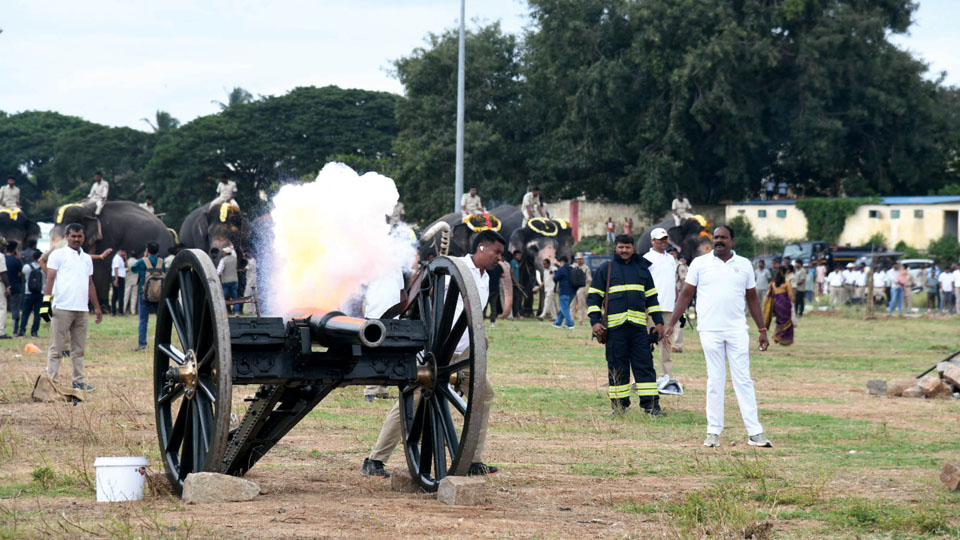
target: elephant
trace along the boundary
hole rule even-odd
[[[651,231],[655,228],[664,228],[667,232],[670,243],[678,248],[681,256],[685,257],[688,263],[698,256],[709,252],[712,248],[713,237],[710,222],[704,217],[699,215],[682,221],[680,226],[676,226],[675,221],[672,217],[650,227],[640,237],[637,244],[637,252],[642,255],[651,249]]]
[[[29,219],[23,211],[19,209],[2,209],[0,212],[0,234],[7,242],[12,241],[16,241],[22,247],[26,241],[39,239],[41,235],[41,231],[39,225],[35,222]]]
[[[478,230],[472,230],[464,221],[461,213],[457,212],[444,215],[423,230],[428,230],[437,222],[443,221],[451,225],[451,237],[449,251],[449,256],[462,256],[470,253],[471,244],[475,235],[486,225],[486,217],[477,218],[478,224],[473,227]],[[510,205],[501,205],[487,212],[497,219],[490,222],[496,227],[495,221],[499,220],[499,227],[498,231],[507,241],[522,222],[522,215],[519,209]],[[428,256],[437,254],[438,246],[436,240],[420,247],[420,255],[422,260],[426,260]]]
[[[207,203],[193,210],[185,219],[180,229],[179,240],[189,248],[199,249],[208,252],[213,246],[219,249],[231,245],[243,249],[242,245],[244,226],[244,218],[237,206],[227,203],[223,203],[212,207]]]
[[[575,243],[569,223],[563,220],[547,218],[531,218],[524,227],[519,227],[510,235],[508,243],[508,249],[511,259],[516,251],[521,251],[520,278],[520,285],[527,295],[523,300],[521,314],[525,316],[532,316],[533,302],[533,289],[536,285],[536,270],[542,268],[543,259],[555,260],[561,256],[566,256],[568,261],[572,262],[573,256],[572,247]]]
[[[84,251],[92,254],[101,253],[107,249],[119,250],[123,249],[129,253],[141,253],[149,241],[156,241],[160,247],[160,253],[164,253],[175,244],[174,236],[161,220],[132,201],[106,201],[98,218],[95,214],[95,204],[68,204],[57,208],[54,220],[55,225],[51,232],[51,242],[63,239],[65,227],[72,223],[78,223],[84,226],[85,236]],[[111,256],[101,260],[94,260],[94,282],[101,307],[109,305],[109,287],[111,280]]]

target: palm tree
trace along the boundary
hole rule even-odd
[[[248,103],[253,101],[253,95],[241,87],[233,87],[233,90],[228,93],[228,100],[226,104],[218,100],[212,100],[211,102],[220,106],[222,111],[233,106]]]
[[[161,110],[157,110],[155,116],[155,123],[151,122],[148,118],[141,119],[151,127],[155,133],[162,133],[171,131],[176,129],[180,126],[180,122],[169,113]]]

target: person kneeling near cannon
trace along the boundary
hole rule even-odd
[[[506,242],[500,234],[491,230],[486,230],[479,233],[475,239],[472,248],[472,254],[462,257],[476,283],[482,304],[480,308],[481,314],[485,308],[489,293],[489,276],[488,271],[497,265],[506,246]],[[385,478],[390,476],[384,465],[401,439],[400,404],[399,399],[388,412],[376,443],[368,457],[364,459],[361,469],[363,475]],[[489,420],[489,413],[494,395],[493,387],[487,375],[485,382],[484,411],[480,425],[480,433],[473,460],[468,471],[468,475],[491,475],[500,472],[497,467],[483,463],[482,457]],[[469,355],[470,336],[465,331],[455,349],[453,363],[458,361]],[[453,320],[457,320],[464,309],[462,298],[458,301]],[[417,395],[414,399],[417,404],[421,396]],[[487,343],[477,345],[486,347]]]

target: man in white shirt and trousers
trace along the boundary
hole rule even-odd
[[[102,173],[98,171],[94,176],[95,181],[92,185],[86,201],[95,203],[96,207],[95,211],[95,215],[99,216],[108,197],[109,189],[109,185],[107,181],[103,179]]]
[[[648,269],[653,279],[664,321],[670,321],[676,300],[676,273],[678,264],[676,259],[665,251],[669,245],[668,235],[665,229],[659,227],[651,230],[651,249],[642,257],[651,264]],[[666,376],[668,381],[672,377],[671,340],[664,340],[659,344],[660,354],[661,376]],[[655,326],[653,319],[648,317],[647,322],[650,329]],[[682,332],[678,327],[675,331]]]
[[[235,182],[229,180],[226,174],[221,174],[217,186],[217,196],[210,204],[209,209],[212,209],[224,203],[228,203],[239,208],[235,198],[238,192],[238,188]]]
[[[769,346],[761,308],[755,286],[755,276],[749,260],[736,254],[733,250],[735,232],[728,225],[721,225],[714,230],[714,250],[694,259],[689,268],[684,285],[665,333],[665,338],[670,339],[681,314],[685,312],[693,296],[697,293],[697,326],[706,362],[708,375],[706,404],[707,434],[704,445],[708,447],[718,447],[724,424],[724,397],[726,377],[726,363],[729,359],[731,376],[742,418],[748,434],[748,445],[769,448],[773,445],[765,436],[759,421],[754,386],[749,367],[749,336],[745,316],[745,301],[759,330],[759,351],[765,351]]]

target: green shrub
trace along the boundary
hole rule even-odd
[[[955,236],[945,235],[940,238],[930,242],[927,251],[928,256],[933,259],[942,266],[949,265],[957,263],[960,258],[960,243]]]
[[[807,240],[814,241],[824,241],[835,244],[844,228],[846,219],[854,214],[860,205],[880,202],[877,198],[810,198],[796,201],[795,206],[803,212],[807,220]]]
[[[605,236],[586,236],[580,238],[580,241],[575,244],[572,249],[574,253],[581,252],[604,253],[612,251],[612,244],[607,244],[605,241]]]

